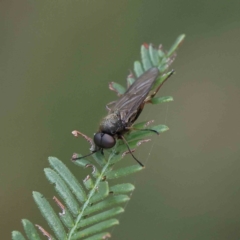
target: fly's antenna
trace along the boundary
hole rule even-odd
[[[95,153],[103,149],[99,148],[98,150],[95,150],[91,152],[91,153],[84,156],[83,156],[76,158],[72,157],[72,159],[73,161],[85,158],[86,157],[90,156]]]
[[[126,140],[123,135],[120,135],[120,137],[124,142],[126,145],[128,149],[130,154],[131,154],[135,161],[136,160],[138,163],[138,164],[142,166],[143,168],[144,166],[133,154]]]

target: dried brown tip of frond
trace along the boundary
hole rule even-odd
[[[96,171],[96,167],[92,164],[86,164],[85,168],[91,167],[93,169],[92,173],[93,175]]]
[[[80,136],[84,138],[86,141],[90,143],[91,147],[95,146],[94,145],[93,139],[82,133],[79,131],[76,130],[72,131],[72,134],[76,137]]]
[[[151,121],[146,122],[144,126],[145,127],[149,126],[150,124],[154,123],[154,120],[149,120]]]
[[[118,90],[114,88],[113,83],[114,85],[114,82],[110,82],[109,85],[108,85],[110,90],[116,92],[117,94],[117,96],[121,96],[121,95],[118,91]]]
[[[104,240],[105,240],[111,237],[111,235],[112,234],[108,233],[101,238]]]
[[[129,154],[130,152],[130,151],[126,151],[122,153],[122,158],[127,154]],[[131,152],[132,153],[135,152],[136,149],[131,149]]]
[[[109,85],[108,85],[110,90],[116,92],[117,92],[115,88],[113,86],[113,82],[110,82]]]
[[[128,76],[126,77],[129,78],[135,78],[135,77],[132,71],[130,70],[129,69],[130,72]]]
[[[144,139],[146,140],[141,140],[137,142],[137,146],[139,146],[144,143],[151,141],[151,139]]]
[[[78,158],[78,154],[76,153],[74,153],[71,158],[72,161],[74,161]]]
[[[127,88],[129,88],[131,86],[136,79],[135,75],[134,74],[130,69],[129,71],[129,75],[127,77]],[[134,81],[132,81],[133,79]]]
[[[149,45],[146,43],[141,44],[147,49],[149,49]]]
[[[82,181],[84,182],[88,181],[90,179],[90,175],[87,175],[85,179]]]
[[[63,211],[58,214],[60,215],[64,215],[65,213],[65,207],[58,198],[54,196],[53,199],[58,206],[58,207]]]
[[[177,55],[175,52],[174,54],[167,59],[167,65],[168,67],[172,64],[175,59]]]
[[[166,54],[168,52],[164,51],[163,46],[161,43],[158,47],[158,50],[160,50]]]
[[[49,239],[47,240],[51,240],[54,238],[50,235],[51,234],[47,232],[44,228],[37,224],[35,224],[35,225],[43,235],[44,236],[45,236]]]

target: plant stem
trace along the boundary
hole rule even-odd
[[[94,195],[98,185],[101,180],[104,176],[110,163],[111,157],[110,155],[106,164],[102,169],[100,176],[96,179],[93,189],[90,192],[87,199],[82,208],[81,212],[78,216],[75,222],[75,225],[74,225],[69,233],[67,240],[71,240],[71,238],[75,232],[76,229],[81,219],[84,214],[84,210],[88,207],[91,197]]]

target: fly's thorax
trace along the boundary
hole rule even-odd
[[[100,124],[99,128],[100,132],[107,133],[111,135],[113,135],[124,130],[125,126],[123,124],[119,114],[117,113],[112,113],[103,118]]]

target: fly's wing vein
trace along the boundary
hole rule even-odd
[[[121,118],[122,120],[127,121],[134,113],[135,115],[138,110],[138,109],[143,102],[145,100],[149,93],[153,84],[157,78],[159,74],[159,72],[157,68],[151,68],[146,72],[139,77],[127,90],[115,103],[110,110],[110,113],[116,112],[116,111],[120,112]]]

